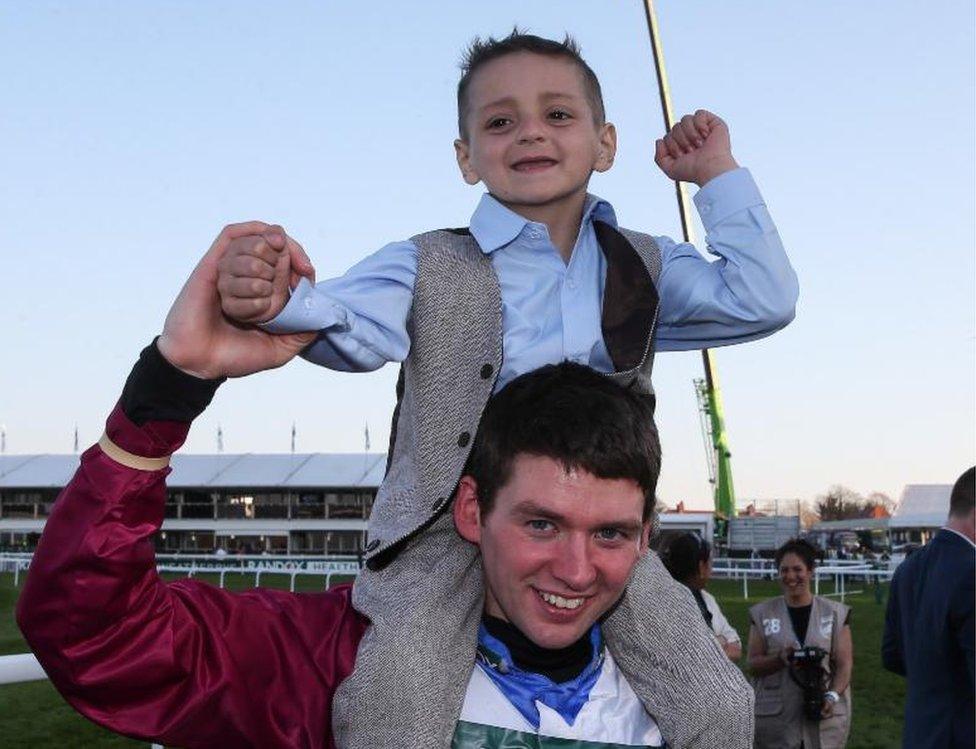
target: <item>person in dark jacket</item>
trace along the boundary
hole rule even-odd
[[[891,582],[882,647],[883,667],[908,678],[903,739],[903,747],[963,747],[970,749],[974,746],[974,580],[976,557],[976,510],[974,506],[976,468],[970,468],[957,481],[952,490],[948,521],[928,545],[914,553],[899,566]]]

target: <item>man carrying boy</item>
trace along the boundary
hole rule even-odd
[[[196,268],[168,314],[162,335],[141,353],[99,443],[83,453],[79,470],[55,503],[16,609],[18,624],[55,686],[76,709],[104,727],[134,737],[182,747],[335,747],[331,718],[334,691],[353,669],[357,645],[368,623],[352,606],[348,587],[307,595],[261,588],[236,594],[190,578],[166,584],[157,573],[152,539],[162,523],[169,459],[224,380],[284,365],[310,340],[309,336],[278,336],[234,326],[220,315],[215,285],[219,257],[239,234],[265,230],[272,246],[285,243],[278,229],[255,223],[228,227]],[[453,506],[452,522],[484,571],[484,617],[479,616],[477,650],[455,667],[467,675],[462,711],[432,699],[425,704],[429,723],[452,720],[452,746],[494,749],[517,746],[664,746],[657,719],[646,711],[603,644],[601,620],[620,599],[637,562],[646,552],[660,457],[651,399],[581,366],[567,363],[525,375],[494,397],[486,412]],[[737,706],[733,696],[706,706],[716,724],[727,726]],[[659,602],[678,623],[696,613],[691,597]],[[714,645],[705,628],[692,629],[672,651]],[[680,710],[683,696],[671,694],[661,705]],[[390,661],[386,672],[395,680],[402,664]],[[647,664],[653,674],[673,664]],[[377,739],[377,748],[399,745]]]
[[[311,266],[297,246],[284,253],[259,237],[236,246],[223,260],[219,284],[224,312],[236,321],[263,323],[272,332],[318,331],[303,356],[319,364],[345,370],[373,370],[388,361],[403,361],[388,474],[374,504],[366,569],[355,585],[354,604],[372,622],[357,655],[356,671],[336,696],[336,732],[343,749],[360,749],[409,737],[413,747],[441,746],[454,728],[452,721],[422,727],[429,697],[459,709],[468,678],[454,666],[474,650],[482,596],[476,558],[462,547],[445,516],[488,396],[519,374],[563,359],[583,363],[647,394],[655,349],[686,350],[747,341],[770,334],[792,320],[797,282],[754,182],[733,160],[726,124],[705,110],[685,117],[656,146],[656,161],[668,177],[701,185],[696,201],[718,262],[709,264],[693,247],[619,228],[610,204],[586,193],[591,172],[609,170],[615,157],[616,131],[606,119],[598,80],[570,41],[559,43],[515,32],[507,38],[472,45],[458,89],[459,138],[454,145],[463,179],[488,188],[467,229],[431,232],[385,247],[341,277],[312,287],[305,279],[290,291],[292,271],[311,276]],[[650,596],[683,596],[660,565],[650,559],[636,568],[634,584],[605,626],[608,644],[647,709],[656,714],[661,692],[690,689],[692,673],[701,708],[660,717],[667,738],[676,745],[693,738],[699,746],[730,746],[738,740],[736,731],[703,732],[710,721],[707,704],[714,695],[739,687],[727,661],[711,651],[681,651],[681,662],[661,635],[669,623],[652,618]],[[650,677],[647,663],[671,660],[673,678]],[[390,680],[387,664],[396,657],[404,664],[401,679]],[[422,643],[438,643],[434,653]]]

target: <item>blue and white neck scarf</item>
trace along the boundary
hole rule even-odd
[[[604,651],[600,627],[595,624],[589,632],[593,655],[590,662],[580,675],[567,682],[557,683],[542,674],[522,670],[515,665],[509,650],[505,644],[488,633],[487,629],[481,623],[478,635],[477,664],[526,720],[538,731],[540,723],[540,716],[535,701],[541,702],[557,712],[569,725],[573,724],[582,707],[586,704],[591,690],[601,674],[604,660]]]

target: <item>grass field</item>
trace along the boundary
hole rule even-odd
[[[881,669],[879,653],[885,607],[872,587],[866,587],[864,592],[847,598],[854,609],[852,620],[855,660],[853,682],[853,724],[849,746],[853,749],[887,749],[900,746],[904,680]],[[109,733],[76,714],[46,681],[0,687],[0,746],[51,749],[67,747],[144,747],[148,745]],[[730,621],[746,641],[748,625],[748,606],[780,593],[776,582],[749,582],[749,599],[742,599],[742,583],[714,580],[710,587]],[[25,653],[28,649],[15,624],[13,612],[19,589],[13,587],[13,574],[0,574],[0,654]],[[241,589],[253,586],[253,578],[227,575],[226,588]],[[262,575],[262,585],[287,588],[288,577],[279,575]],[[321,590],[318,578],[299,578],[298,590]]]

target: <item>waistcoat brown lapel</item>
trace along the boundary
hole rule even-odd
[[[606,259],[607,270],[602,309],[602,329],[604,340],[616,371],[621,372],[633,369],[642,363],[649,338],[653,333],[659,301],[657,290],[647,271],[644,263],[629,241],[618,231],[607,223],[595,221],[593,225],[597,239]]]

